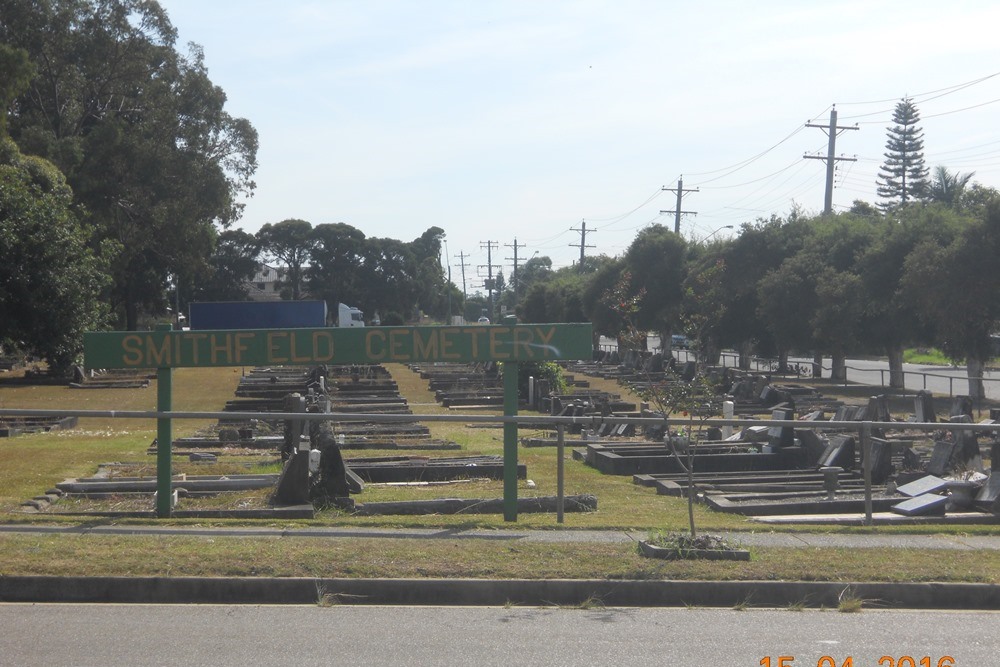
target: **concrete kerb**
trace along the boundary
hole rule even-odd
[[[843,599],[859,599],[868,608],[954,609],[1000,610],[1000,586],[989,584],[794,582],[754,581],[715,582],[709,581],[391,579],[237,578],[172,577],[111,577],[69,578],[34,576],[0,577],[0,602],[13,603],[256,604],[343,604],[459,606],[549,606],[574,607],[598,605],[620,607],[704,606],[709,607],[786,607],[795,606],[836,608]]]

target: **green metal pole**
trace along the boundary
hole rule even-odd
[[[166,518],[170,516],[172,508],[172,420],[168,418],[159,418],[157,422],[157,489],[156,512],[158,518]],[[172,368],[166,367],[157,368],[157,412],[168,412],[172,410]],[[171,330],[171,324],[157,326],[157,330]]]
[[[517,424],[513,422],[504,423],[504,520],[513,522],[517,522],[517,493],[518,433]],[[504,390],[504,416],[516,416],[518,412],[518,362],[503,362]]]

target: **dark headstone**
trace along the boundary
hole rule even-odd
[[[968,416],[971,422],[973,415],[973,402],[969,396],[955,396],[953,400],[949,416],[954,417],[963,415]]]
[[[930,460],[927,465],[926,472],[931,475],[942,476],[950,472],[953,467],[952,457],[956,449],[956,443],[949,441],[935,441]]]
[[[800,429],[798,432],[800,441],[805,451],[805,456],[807,467],[818,467],[825,452],[829,444],[827,440],[815,431],[808,429]]]
[[[892,420],[888,405],[888,399],[886,395],[870,397],[867,408],[866,415],[866,420],[877,422],[889,422]]]
[[[302,450],[294,450],[286,460],[279,478],[276,489],[272,498],[272,503],[277,506],[301,505],[310,503],[309,482],[309,460],[308,451]]]
[[[851,470],[855,468],[855,439],[853,435],[846,435],[843,434],[830,436],[828,445],[826,450],[823,454],[818,467],[826,467],[835,466],[840,467],[846,470]]]
[[[944,516],[948,500],[947,496],[928,493],[920,496],[908,499],[896,505],[892,506],[891,511],[906,516],[917,516],[921,515]]]
[[[956,465],[965,468],[981,467],[980,453],[977,434],[974,431],[966,429],[952,431],[952,438],[957,444],[954,456]],[[954,416],[950,418],[950,423],[972,423],[971,416],[963,415]]]
[[[922,390],[917,392],[914,401],[916,422],[921,423],[936,423],[937,419],[934,408],[934,404],[933,397],[931,392]]]
[[[870,440],[870,450],[872,459],[871,472],[872,484],[882,484],[886,482],[892,473],[891,452],[891,443],[880,438],[871,437]]]

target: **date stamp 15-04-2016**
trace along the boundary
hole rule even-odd
[[[953,657],[949,656],[933,657],[929,656],[915,657],[904,655],[898,657],[886,655],[878,658],[872,667],[958,667]],[[815,667],[870,667],[866,664],[856,662],[852,656],[835,657],[831,656],[822,656],[815,662]],[[760,667],[799,667],[808,663],[801,661],[797,663],[794,656],[784,655],[780,656],[766,656],[760,659],[758,663]]]

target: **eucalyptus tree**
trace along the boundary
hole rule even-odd
[[[186,55],[175,50],[176,32],[163,8],[153,0],[0,0],[0,42],[26,50],[34,71],[27,89],[14,100],[9,113],[9,134],[23,151],[49,159],[64,173],[90,229],[92,248],[110,240],[115,250],[109,264],[112,280],[108,297],[122,325],[135,329],[140,312],[159,312],[165,305],[165,290],[170,276],[192,276],[205,268],[214,242],[216,224],[226,228],[240,217],[243,206],[239,200],[253,191],[258,136],[250,123],[225,111],[226,94],[209,79],[201,49],[193,44]]]

